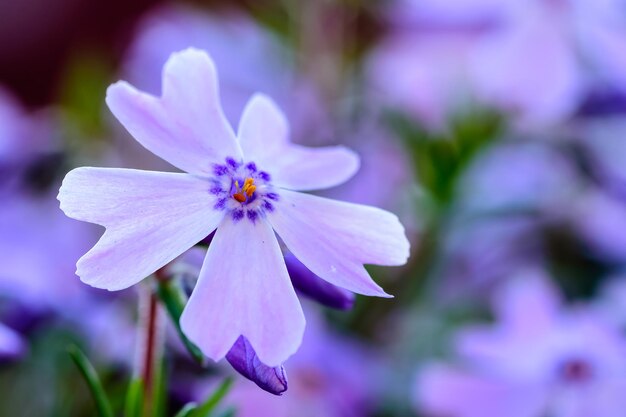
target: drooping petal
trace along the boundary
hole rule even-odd
[[[355,298],[354,293],[333,285],[317,276],[307,268],[292,253],[286,252],[284,257],[288,272],[292,283],[299,292],[313,299],[326,306],[342,310],[350,310],[354,304]]]
[[[255,161],[260,167],[271,175],[273,184],[292,190],[312,190],[333,187],[346,181],[355,174],[359,167],[359,160],[357,155],[347,148],[340,146],[316,148],[311,148],[290,144],[289,139],[289,125],[284,115],[272,100],[261,94],[256,94],[248,103],[243,113],[239,128],[238,136],[246,159]]]
[[[187,174],[153,172],[134,170],[83,167],[73,170],[65,178],[58,197],[65,215],[79,220],[99,224],[106,228],[104,235],[92,249],[77,262],[77,273],[84,282],[95,287],[111,290],[123,289],[136,283],[165,265],[213,231],[222,219],[224,212],[213,210],[214,200],[208,191],[210,185],[203,180]]]
[[[266,391],[276,395],[280,395],[287,390],[288,385],[286,373],[282,365],[274,367],[270,367],[261,362],[250,344],[246,338],[241,335],[226,356],[226,358],[233,368],[242,375],[255,383],[261,388]]]
[[[312,272],[332,284],[360,294],[378,296],[388,296],[370,277],[363,265],[368,264],[387,265],[391,266],[404,264],[408,258],[410,245],[405,235],[403,227],[396,216],[383,210],[372,207],[336,201],[315,196],[284,190],[280,192],[280,200],[276,202],[276,210],[268,216],[273,227],[292,253]]]
[[[278,366],[297,350],[301,342],[305,323],[303,313],[289,278],[278,242],[269,224],[263,218],[253,222],[246,219],[235,221],[228,215],[218,228],[211,244],[197,284],[181,318],[181,326],[187,337],[199,346],[206,355],[217,361],[223,358],[240,336],[245,336],[253,347],[261,361],[269,366]]]
[[[160,98],[140,91],[123,81],[111,85],[107,91],[106,101],[111,111],[135,139],[147,149],[180,169],[191,173],[206,174],[212,172],[212,162],[222,162],[228,156],[241,160],[241,151],[231,127],[223,114],[219,101],[216,69],[209,56],[204,52],[191,48],[172,55],[165,65],[163,73],[163,92]]]

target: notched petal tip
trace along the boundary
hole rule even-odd
[[[79,259],[76,265],[76,269],[75,274],[80,278],[81,282],[91,287],[98,289],[110,291],[112,292],[127,289],[136,283],[135,281],[117,280],[109,281],[105,281],[101,279],[97,279],[90,278],[91,274],[89,271],[92,267],[87,264],[90,262],[89,254],[89,252]]]
[[[190,72],[199,71],[208,79],[210,79],[210,83],[215,90],[217,97],[218,83],[217,69],[213,60],[207,52],[197,48],[191,47],[186,49],[172,53],[164,65],[162,75],[163,83],[162,87],[164,96],[167,95],[166,89],[169,88],[168,84],[179,78],[185,79]]]
[[[142,95],[147,96],[151,96],[147,93],[141,92],[127,82],[122,80],[120,80],[108,86],[106,92],[105,101],[111,112],[115,115],[119,107],[125,104],[124,101],[129,99],[138,97]]]

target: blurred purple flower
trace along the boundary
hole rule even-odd
[[[423,26],[434,25],[446,27],[478,27],[496,23],[501,20],[511,1],[503,0],[392,0],[386,4],[387,9],[383,11],[387,18],[393,25],[408,29]]]
[[[42,157],[55,151],[59,144],[55,142],[49,115],[44,111],[36,113],[28,113],[14,97],[0,86],[0,194],[16,191],[16,187],[21,187],[25,185],[22,177],[26,174],[28,169],[38,162]]]
[[[580,183],[576,170],[571,161],[555,147],[544,141],[532,141],[525,140],[506,142],[492,147],[478,156],[469,168],[459,187],[462,204],[466,210],[483,211],[514,212],[519,210],[554,211],[560,212],[563,205],[568,203],[578,190]]]
[[[46,156],[58,151],[59,144],[55,142],[51,121],[45,112],[30,114],[7,92],[0,90],[0,193],[2,200],[0,207],[0,251],[3,255],[0,265],[0,293],[18,301],[37,311],[44,311],[51,308],[61,310],[79,304],[85,294],[74,278],[74,260],[89,247],[91,235],[91,228],[69,219],[60,213],[56,202],[46,183],[54,183],[54,172],[36,171],[46,164]]]
[[[75,278],[74,269],[75,259],[88,248],[91,241],[91,229],[69,219],[60,213],[53,194],[46,193],[40,196],[15,193],[5,199],[0,207],[0,251],[3,255],[3,261],[0,265],[0,292],[24,303],[36,311],[43,311],[47,309],[64,310],[82,303],[87,294]]]
[[[262,361],[270,366],[277,366],[298,349],[304,329],[304,316],[288,276],[275,231],[292,253],[317,275],[333,284],[364,295],[388,296],[369,276],[362,264],[402,265],[408,259],[409,245],[397,217],[380,209],[335,201],[297,192],[332,187],[352,176],[358,168],[358,159],[350,150],[340,147],[310,149],[289,144],[287,120],[272,101],[262,95],[253,96],[244,110],[237,137],[221,112],[217,90],[217,76],[213,63],[206,53],[192,48],[172,55],[164,67],[162,98],[142,93],[127,83],[119,81],[108,89],[107,102],[113,113],[144,147],[188,173],[166,173],[121,169],[78,168],[67,175],[59,193],[62,208],[68,216],[106,226],[107,230],[97,245],[78,262],[78,274],[84,282],[97,287],[117,290],[131,286],[162,267],[217,229],[195,288],[181,319],[182,330],[213,360],[222,359],[241,335],[246,337]]]
[[[620,331],[590,308],[581,307],[570,310],[563,308],[555,288],[543,276],[532,274],[516,277],[495,299],[494,308],[498,321],[495,325],[470,327],[460,332],[455,346],[462,364],[453,366],[437,363],[428,366],[420,372],[416,387],[416,406],[428,415],[456,417],[541,417],[547,415],[557,417],[591,415],[602,417],[621,416],[623,392],[626,388],[626,341]]]
[[[22,339],[17,333],[8,327],[0,323],[0,359],[14,358],[19,356],[25,352],[26,348]]]
[[[392,2],[390,20],[400,24],[375,53],[372,65],[374,84],[403,110],[424,119],[424,108],[431,113],[425,120],[430,123],[433,115],[451,114],[459,101],[450,101],[450,94],[458,90],[486,106],[493,107],[513,116],[518,127],[524,129],[547,126],[572,116],[583,101],[586,88],[594,84],[609,85],[623,91],[626,87],[626,60],[623,52],[626,48],[626,11],[622,0],[590,1],[533,0],[522,1],[514,0],[504,1],[474,0],[460,2],[456,0],[407,1]],[[429,74],[433,87],[415,81],[421,74]],[[439,46],[438,53],[429,53],[420,46],[428,43]]]
[[[605,278],[601,286],[597,295],[593,301],[593,306],[599,313],[623,329],[626,328],[626,273],[623,269]]]
[[[328,114],[311,82],[298,75],[294,67],[294,60],[278,38],[242,14],[234,11],[220,14],[209,14],[195,8],[171,5],[157,8],[145,16],[138,26],[136,37],[127,54],[124,73],[129,82],[152,94],[158,95],[161,87],[161,70],[171,53],[191,47],[207,51],[221,70],[221,83],[220,88],[224,113],[232,125],[236,124],[250,96],[256,92],[261,92],[274,98],[281,108],[285,108],[293,130],[292,136],[298,139],[306,139],[307,144],[315,143],[314,138],[327,135]]]
[[[603,118],[595,122],[588,122],[577,126],[580,137],[578,141],[585,156],[588,160],[590,170],[592,175],[602,186],[626,199],[626,166],[623,162],[623,157],[626,153],[626,117],[617,117]]]
[[[367,72],[376,100],[391,108],[400,109],[415,117],[431,129],[443,129],[451,116],[468,104],[473,94],[467,71],[468,62],[476,33],[449,33],[432,36],[421,33],[401,32],[391,34],[376,47],[368,59]]]
[[[444,243],[444,261],[442,266],[441,295],[455,299],[461,298],[467,299],[470,294],[482,297],[491,294],[493,287],[510,275],[512,271],[520,270],[528,265],[542,262],[544,255],[539,230],[541,223],[534,217],[508,217],[502,216],[482,220],[462,218],[457,219]]]
[[[626,206],[623,201],[617,199],[599,190],[590,190],[578,200],[571,213],[574,228],[597,256],[613,261],[622,262],[626,259]]]

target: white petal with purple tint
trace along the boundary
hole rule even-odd
[[[372,207],[336,201],[315,196],[283,190],[280,194],[280,200],[276,203],[277,209],[268,216],[273,227],[294,255],[309,269],[321,278],[333,284],[357,293],[383,297],[388,296],[370,277],[363,265],[367,264],[386,265],[403,265],[409,256],[409,243],[405,235],[403,227],[396,216],[383,210]]]
[[[246,159],[255,161],[262,169],[270,173],[273,185],[294,190],[311,190],[329,188],[340,184],[346,181],[356,173],[359,167],[359,158],[354,152],[342,146],[310,148],[289,143],[289,125],[283,113],[271,99],[258,93],[248,103],[243,113],[239,128],[238,136]]]
[[[270,98],[262,94],[255,94],[247,103],[240,120],[238,136],[242,149],[247,159],[252,160],[268,160],[275,156],[282,149],[289,144],[289,124],[284,114]]]
[[[66,175],[59,193],[61,208],[69,217],[105,226],[107,230],[99,241],[77,264],[77,273],[84,282],[95,287],[116,290],[131,286],[162,267],[211,233],[223,218],[223,212],[213,210],[214,198],[208,193],[209,183],[188,174],[166,173],[121,169],[93,168],[77,168]]]
[[[108,88],[106,101],[111,111],[135,139],[147,149],[177,167],[187,172],[207,174],[211,173],[212,162],[222,162],[226,156],[241,157],[241,151],[231,127],[223,114],[219,101],[216,68],[206,53],[192,48],[173,54],[164,67],[163,76],[163,95],[159,98],[138,90],[126,82],[119,81]]]
[[[301,343],[305,324],[304,316],[288,275],[277,240],[269,224],[261,218],[254,222],[244,219],[235,222],[227,215],[219,227],[211,244],[197,284],[181,318],[181,326],[187,337],[199,346],[206,355],[217,361],[224,358],[241,334],[247,338],[261,361],[270,367],[279,365],[295,352]]]
[[[339,146],[312,148],[296,145],[290,145],[274,156],[271,163],[268,163],[266,170],[272,175],[272,182],[275,186],[292,190],[304,191],[324,189],[340,185],[349,179],[358,171],[360,163],[357,154],[345,147]]]

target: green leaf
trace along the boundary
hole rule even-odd
[[[197,404],[192,402],[185,405],[175,416],[176,417],[192,417],[192,413],[197,409]]]
[[[167,410],[167,393],[168,375],[165,367],[164,361],[161,359],[158,363],[157,368],[157,372],[155,380],[154,395],[153,401],[155,406],[154,411],[154,417],[165,417]]]
[[[180,287],[172,280],[160,280],[158,286],[158,294],[175,326],[178,334],[190,355],[202,366],[206,364],[205,358],[200,349],[185,336],[180,326],[180,319],[187,300],[185,295]]]
[[[233,380],[231,377],[225,379],[222,383],[205,402],[196,409],[190,414],[190,417],[209,417],[214,410],[220,402],[226,395],[232,386]]]
[[[133,378],[130,382],[127,393],[126,398],[124,412],[125,417],[140,417],[142,413],[143,381],[139,378]]]
[[[81,372],[88,386],[96,404],[96,408],[100,417],[113,417],[111,405],[105,393],[100,380],[95,369],[81,350],[75,345],[70,345],[67,351]]]

